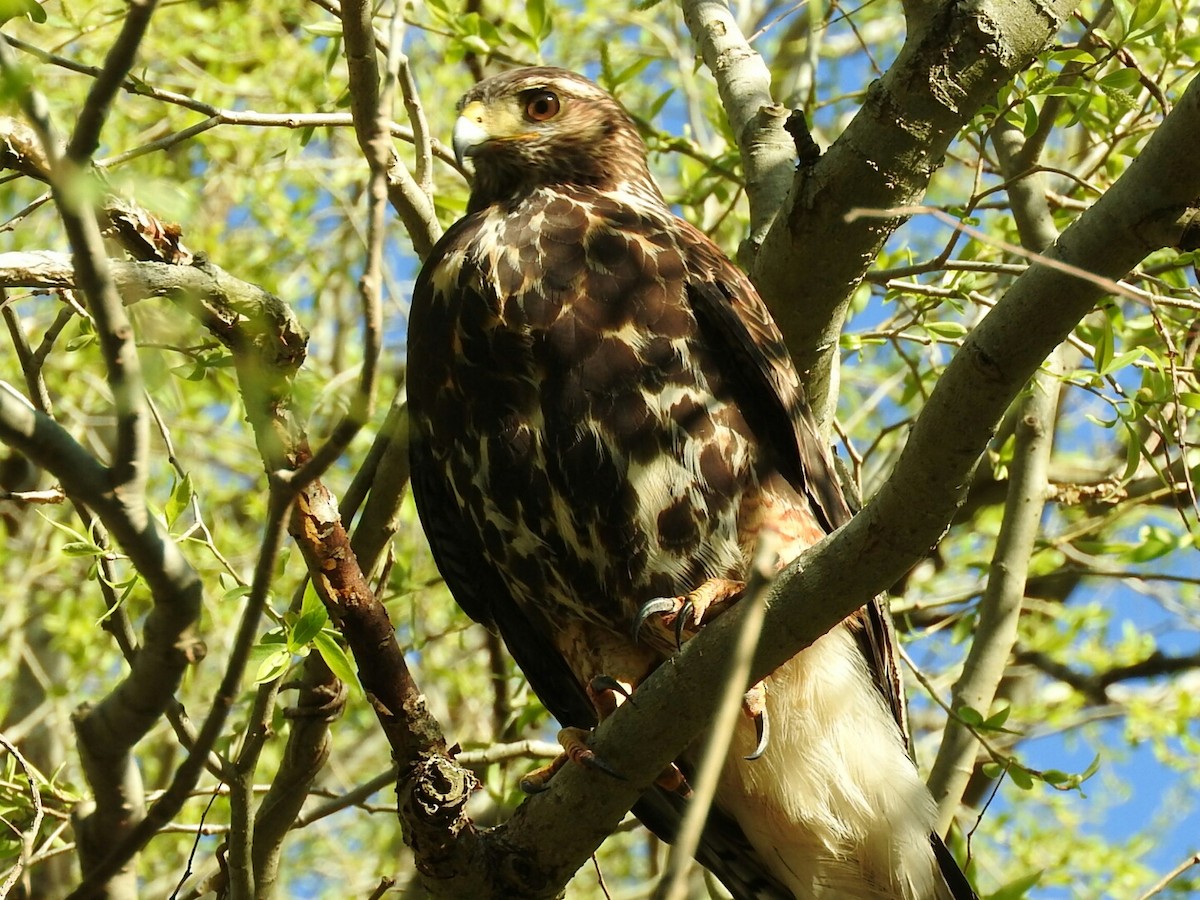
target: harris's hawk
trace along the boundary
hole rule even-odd
[[[458,603],[471,617],[497,630],[545,705],[565,725],[590,727],[611,703],[594,685],[615,680],[631,690],[674,650],[653,622],[637,627],[658,598],[673,598],[662,621],[685,618],[684,604],[735,601],[761,533],[772,532],[784,564],[848,519],[849,511],[811,422],[799,380],[774,322],[749,281],[704,234],[672,214],[647,169],[645,144],[623,109],[593,82],[559,68],[513,70],[480,83],[463,98],[453,140],[457,154],[474,160],[475,176],[467,214],[437,243],[416,282],[410,319],[408,368],[413,494],[437,564]],[[876,601],[852,616],[756,686],[758,720],[772,723],[765,748],[749,715],[736,732],[699,855],[738,898],[862,898],[926,900],[974,896],[933,830],[935,807],[907,752],[903,707],[886,610]],[[634,809],[652,829],[669,838],[684,799],[655,786]]]

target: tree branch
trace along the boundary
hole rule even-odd
[[[1200,668],[1200,654],[1181,656],[1169,656],[1156,650],[1139,662],[1118,666],[1095,672],[1083,672],[1056,661],[1044,653],[1018,649],[1014,654],[1014,659],[1018,662],[1033,666],[1050,676],[1074,688],[1091,703],[1103,705],[1113,702],[1107,691],[1109,687],[1124,681],[1157,677]]]
[[[1061,375],[1068,369],[1066,345],[1060,345],[1051,356],[1049,366],[1033,374],[1026,396],[1020,401],[1016,418],[1014,456],[1010,474],[1004,514],[971,647],[952,693],[952,709],[969,707],[988,715],[1016,642],[1029,568],[1049,491],[1048,472],[1058,408]],[[994,142],[998,151],[1022,245],[1035,252],[1043,251],[1058,236],[1045,196],[1044,175],[1035,171],[1020,179],[1014,169],[1023,162],[1024,137],[1016,127],[1000,122],[995,125]],[[945,836],[953,821],[976,766],[977,744],[974,733],[952,714],[947,720],[943,738],[929,778],[929,787],[939,807],[936,830]]]
[[[158,0],[129,0],[128,11],[123,21],[120,33],[107,54],[104,65],[95,79],[78,116],[75,129],[66,149],[66,157],[79,166],[89,160],[99,145],[100,133],[114,99],[128,75]]]
[[[716,82],[721,100],[737,142],[743,165],[751,218],[750,233],[744,254],[753,257],[786,198],[796,157],[796,143],[785,127],[790,111],[772,99],[770,74],[761,56],[751,48],[724,0],[682,0],[684,19]]]
[[[364,0],[351,0],[341,6],[341,13],[350,85],[351,110],[359,143],[367,160],[374,160],[376,152],[371,143],[378,131],[376,120],[379,110],[379,88],[380,80],[372,21],[372,5]],[[404,224],[418,256],[422,259],[426,257],[441,233],[431,198],[421,188],[392,150],[387,148],[388,196]]]
[[[900,54],[884,77],[870,85],[864,105],[845,131],[819,160],[796,171],[787,205],[768,232],[750,273],[787,339],[791,354],[807,384],[812,408],[822,424],[830,422],[837,395],[837,353],[848,302],[887,238],[903,223],[903,218],[846,221],[842,212],[851,207],[890,209],[918,202],[957,132],[1004,82],[1026,66],[1060,26],[1076,3],[1070,0],[1041,3],[1034,0],[976,0],[970,3],[944,2],[931,12],[928,4],[910,5],[909,34]]]

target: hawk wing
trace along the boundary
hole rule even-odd
[[[816,426],[783,338],[765,305],[744,274],[699,230],[681,219],[679,228],[693,264],[686,291],[701,332],[717,356],[728,361],[723,371],[743,415],[763,446],[772,452],[776,466],[800,495],[805,497],[828,534],[847,522],[852,517],[829,456],[817,434]],[[884,700],[908,741],[906,707],[896,658],[894,630],[882,596],[878,596],[850,618],[851,627],[869,663]]]

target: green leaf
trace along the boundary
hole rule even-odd
[[[225,592],[220,599],[223,601],[231,601],[240,599],[249,595],[252,588],[248,585],[236,585]]]
[[[329,620],[328,613],[310,582],[305,591],[301,612],[291,629],[289,635],[289,646],[293,651],[297,651],[308,646],[327,624]]]
[[[286,647],[279,647],[262,660],[257,669],[253,683],[257,685],[277,679],[285,673],[291,664],[292,655]]]
[[[967,334],[968,330],[966,326],[958,322],[949,321],[945,322],[926,322],[925,325],[926,330],[935,335],[946,338],[955,339],[960,338]]]
[[[1096,371],[1101,374],[1105,373],[1112,362],[1114,350],[1114,337],[1112,323],[1106,315],[1100,318],[1100,329],[1096,341],[1093,361]]]
[[[1032,873],[1021,876],[1006,883],[988,896],[988,900],[1023,900],[1030,889],[1038,884],[1045,870],[1039,870]]]
[[[96,557],[103,554],[104,550],[93,542],[87,541],[71,541],[66,543],[62,546],[61,551],[64,555],[71,557]]]
[[[1200,393],[1190,392],[1179,392],[1177,396],[1180,403],[1187,408],[1200,410]]]
[[[44,8],[35,0],[0,0],[0,23],[22,16],[26,16],[35,23],[41,24],[47,22],[47,14]]]
[[[1125,422],[1127,439],[1126,450],[1126,466],[1121,478],[1122,482],[1131,478],[1136,474],[1143,457],[1143,447],[1142,438],[1137,429]]]
[[[546,8],[545,0],[527,0],[525,9],[527,21],[533,36],[540,40],[548,36],[552,30],[552,22]]]
[[[1005,706],[994,714],[981,724],[981,727],[991,730],[1002,730],[1011,712],[1011,706]]]
[[[964,706],[958,708],[955,712],[959,720],[966,725],[973,727],[981,725],[985,719],[978,710],[968,706]]]
[[[358,680],[355,668],[349,657],[332,632],[327,629],[318,633],[313,640],[314,645],[332,672],[347,685],[358,685]]]
[[[1039,118],[1037,108],[1031,99],[1026,99],[1024,103],[1025,111],[1025,120],[1023,128],[1023,134],[1027,137],[1033,135],[1037,130],[1039,122]]]
[[[190,474],[185,474],[184,478],[176,482],[166,504],[165,513],[168,528],[172,527],[180,515],[188,506],[193,495],[193,489]]]
[[[316,36],[341,38],[342,34],[342,28],[340,23],[326,22],[303,23],[302,27],[305,31]]]
[[[1137,0],[1134,7],[1129,23],[1129,32],[1134,31],[1147,23],[1157,16],[1162,4],[1162,0]]]
[[[1085,50],[1072,48],[1056,51],[1049,55],[1050,60],[1063,63],[1077,62],[1083,65],[1093,65],[1096,61],[1095,57],[1089,52]]]
[[[1008,769],[1008,775],[1015,785],[1022,790],[1032,790],[1034,783],[1034,779],[1032,774],[1025,768],[1014,762]]]

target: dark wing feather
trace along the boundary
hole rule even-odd
[[[780,473],[806,498],[829,533],[849,521],[851,515],[828,453],[820,441],[801,386],[781,336],[763,301],[743,274],[697,229],[681,222],[682,239],[691,246],[693,267],[687,289],[696,320],[710,347],[729,362],[723,370],[745,419],[763,444],[775,454]],[[896,656],[894,629],[882,595],[876,597],[850,618],[852,629],[875,675],[875,681],[905,740],[909,740],[905,702]],[[932,833],[930,841],[947,886],[955,900],[977,900],[976,894],[939,836]]]
[[[457,604],[476,621],[499,632],[507,648],[542,702],[562,724],[592,728],[596,723],[594,711],[583,688],[550,641],[544,623],[531,621],[512,599],[500,574],[490,562],[476,531],[463,517],[455,500],[445,488],[445,476],[417,442],[410,450],[412,486],[419,516],[437,566]]]
[[[690,248],[694,267],[688,285],[688,297],[705,338],[716,351],[731,362],[723,369],[744,417],[761,442],[774,453],[776,466],[798,492],[805,496],[828,533],[850,520],[851,515],[828,452],[818,437],[812,415],[782,337],[767,308],[745,276],[698,229],[681,222],[681,235]],[[853,617],[854,632],[872,668],[883,698],[907,738],[907,723],[903,694],[896,661],[890,617],[879,596]]]
[[[849,520],[850,512],[830,463],[828,453],[821,444],[800,383],[781,335],[763,302],[744,275],[700,232],[683,222],[681,229],[694,257],[701,265],[688,283],[688,297],[704,336],[727,354],[733,365],[725,367],[742,413],[765,445],[773,449],[781,472],[799,492],[807,496],[826,531],[831,532]]]

